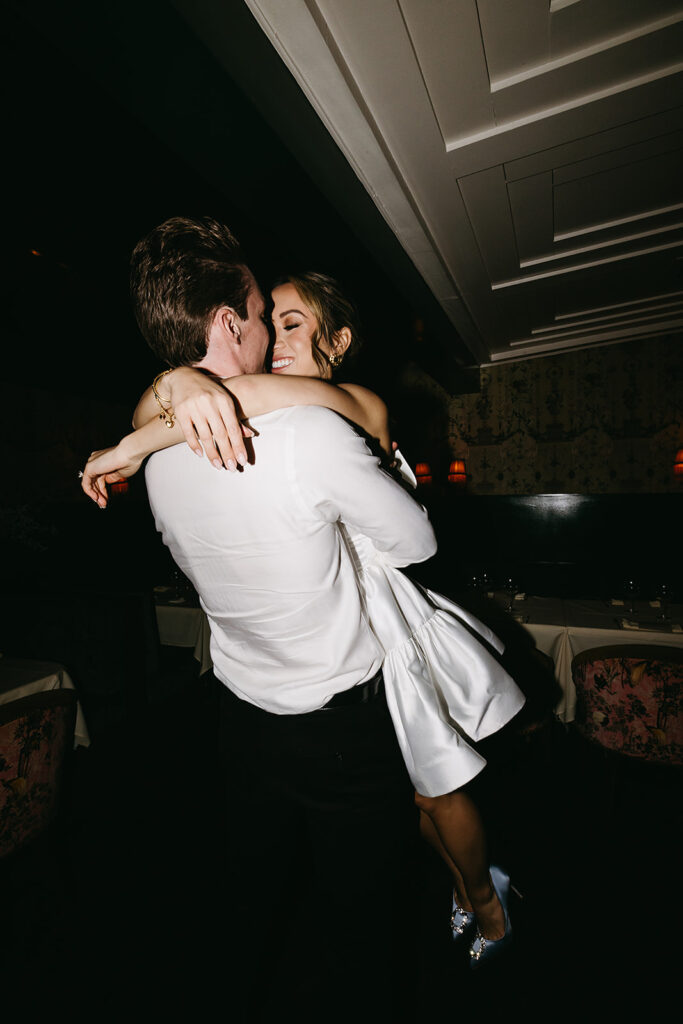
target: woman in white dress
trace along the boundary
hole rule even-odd
[[[471,966],[477,967],[504,949],[512,936],[507,909],[509,878],[496,866],[489,868],[484,827],[476,806],[464,787],[487,763],[471,744],[495,732],[514,717],[524,704],[523,694],[490,650],[502,651],[500,640],[484,625],[458,605],[418,585],[384,562],[381,554],[365,536],[345,531],[348,546],[358,567],[371,625],[385,652],[383,670],[387,702],[410,777],[415,787],[422,834],[438,851],[452,872],[454,886],[451,924],[454,940],[470,939]],[[330,382],[341,364],[359,346],[354,309],[332,278],[311,272],[287,278],[272,290],[274,339],[271,374],[244,375],[220,383],[187,366],[164,372],[163,386],[150,388],[139,402],[134,421],[137,428],[114,448],[92,454],[83,477],[83,488],[101,507],[107,504],[107,484],[132,475],[151,452],[186,440],[199,456],[205,454],[219,468],[236,469],[234,461],[221,462],[220,450],[230,451],[228,429],[234,430],[234,406],[244,419],[282,407],[303,404],[325,405],[341,414],[377,443],[405,481],[414,486],[416,481],[398,453],[392,450],[386,405],[373,392],[354,384]]]

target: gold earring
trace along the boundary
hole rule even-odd
[[[344,354],[345,353],[337,351],[329,357],[329,362],[332,367],[336,368],[342,363]]]

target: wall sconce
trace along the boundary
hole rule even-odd
[[[418,485],[428,485],[432,483],[432,478],[430,465],[425,462],[418,462],[415,467],[415,474]]]
[[[675,458],[674,467],[674,474],[678,476],[683,476],[683,448],[680,448],[677,453]]]
[[[448,482],[457,486],[463,487],[466,485],[467,479],[465,460],[453,460],[450,464],[448,476]]]

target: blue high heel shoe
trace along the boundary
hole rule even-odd
[[[473,911],[468,911],[458,905],[454,891],[452,903],[451,928],[453,940],[457,942],[462,942],[465,938],[469,938],[475,927],[476,923],[475,915]]]
[[[500,939],[494,940],[485,938],[479,929],[470,948],[470,968],[476,969],[496,958],[510,945],[512,938],[512,929],[508,911],[508,902],[510,887],[510,878],[503,870],[493,864],[490,869],[491,880],[504,912],[505,928],[505,933]]]

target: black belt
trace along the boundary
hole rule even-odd
[[[321,710],[333,709],[339,707],[372,702],[382,690],[383,680],[381,668],[378,673],[370,679],[349,689],[336,694],[325,704]]]

